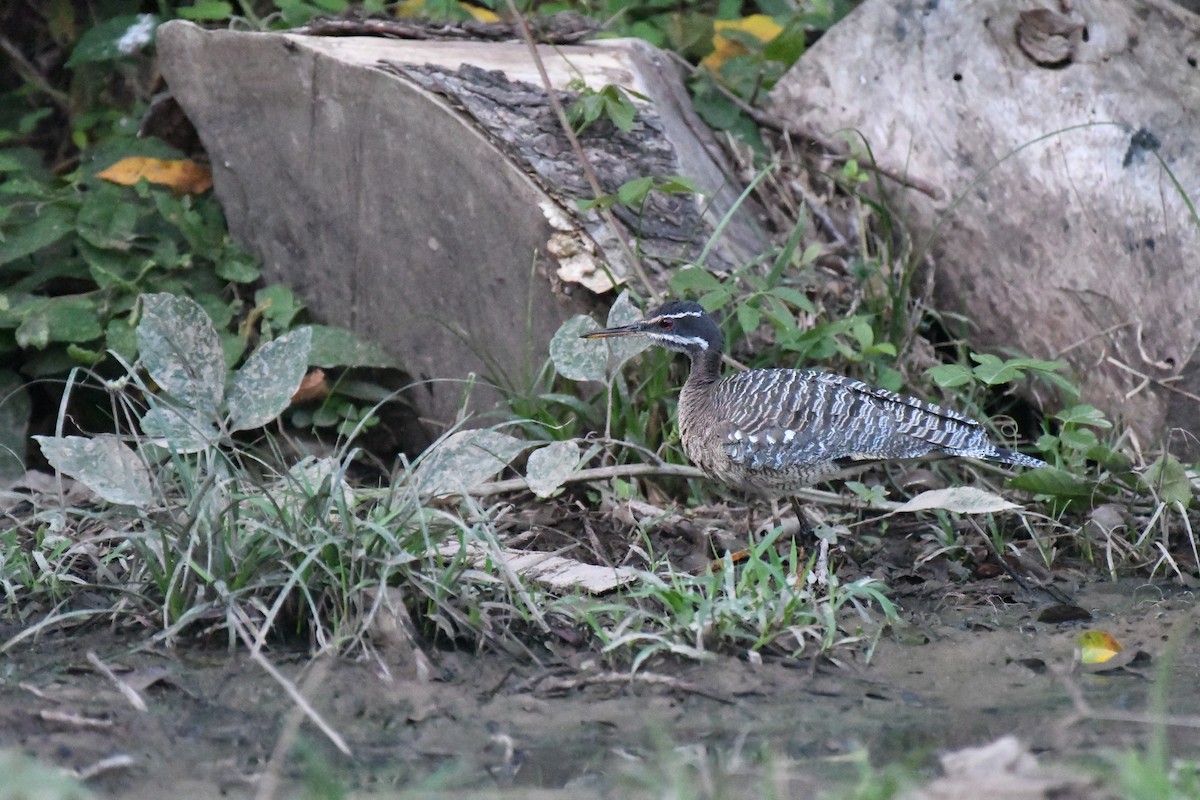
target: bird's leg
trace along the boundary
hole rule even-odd
[[[813,568],[807,577],[809,584],[815,584],[820,587],[825,587],[828,582],[828,556],[829,540],[823,537],[819,537],[817,555]],[[800,538],[810,536],[814,533],[811,523],[798,497],[792,496],[788,498],[791,507],[797,518],[799,527],[796,537]],[[798,551],[798,561],[807,561],[806,547],[802,544]],[[798,572],[800,567],[798,562],[794,567]]]
[[[788,499],[793,512],[797,516],[798,525],[797,538],[812,535],[813,529],[803,506],[798,498],[791,495]]]
[[[829,572],[828,561],[829,539],[822,537],[818,539],[818,546],[817,557],[812,570],[808,576],[809,583],[825,589],[828,585]]]

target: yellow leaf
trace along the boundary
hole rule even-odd
[[[426,15],[425,6],[425,0],[404,0],[394,8],[394,14],[399,17],[406,18],[422,17]],[[496,13],[486,8],[468,3],[460,2],[460,7],[478,21],[485,22],[497,22],[501,19]]]
[[[1080,648],[1080,660],[1082,664],[1096,664],[1105,663],[1125,649],[1112,635],[1104,631],[1085,631],[1076,638]]]
[[[199,194],[209,189],[212,185],[211,173],[207,168],[190,160],[164,160],[153,158],[135,156],[122,159],[101,172],[97,173],[97,177],[122,185],[133,185],[143,178],[151,183],[167,186],[177,192],[182,193]]]
[[[757,14],[734,20],[718,20],[714,22],[713,51],[700,62],[713,72],[718,73],[722,65],[730,59],[748,52],[742,43],[722,35],[721,31],[739,31],[750,35],[767,44],[781,33],[783,28],[768,15]]]
[[[497,14],[489,9],[468,3],[460,3],[463,9],[467,11],[475,20],[482,22],[499,22],[500,18]]]

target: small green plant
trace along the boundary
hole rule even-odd
[[[595,209],[608,209],[618,204],[640,212],[652,191],[656,191],[666,194],[696,194],[700,191],[692,179],[675,175],[663,177],[642,177],[628,181],[620,186],[615,194],[606,194],[590,200],[577,200],[577,206],[582,213]]]
[[[569,601],[602,644],[604,653],[636,670],[653,657],[669,654],[701,659],[726,649],[774,652],[793,656],[824,651],[879,634],[883,626],[868,613],[869,605],[880,609],[885,622],[895,621],[896,611],[879,582],[866,578],[842,585],[835,575],[829,575],[827,586],[817,586],[809,578],[814,560],[804,562],[794,542],[786,555],[779,552],[781,529],[777,529],[752,546],[736,564],[730,555],[701,575],[680,573],[664,562],[656,565],[617,602]],[[850,609],[859,625],[847,635],[842,632]],[[873,626],[875,634],[863,632]]]
[[[607,119],[621,131],[628,132],[632,130],[635,124],[637,108],[632,99],[636,98],[648,102],[648,98],[634,91],[612,84],[607,84],[599,89],[590,88],[582,80],[576,79],[569,84],[570,89],[579,93],[566,109],[567,116],[577,134],[603,117]]]
[[[494,530],[472,527],[422,504],[421,482],[437,471],[405,470],[386,491],[367,493],[351,485],[345,474],[356,453],[347,447],[335,457],[303,459],[291,466],[245,447],[235,434],[259,428],[285,410],[306,370],[314,336],[312,328],[298,328],[256,349],[236,371],[228,370],[216,327],[195,301],[169,294],[144,295],[137,330],[139,357],[123,379],[105,382],[125,429],[93,436],[37,436],[49,463],[89,488],[107,505],[53,507],[0,530],[0,578],[10,608],[47,609],[60,598],[72,605],[63,587],[85,569],[93,592],[109,592],[140,619],[158,619],[167,635],[178,635],[205,619],[233,614],[241,625],[251,620],[262,636],[283,629],[306,629],[325,642],[356,641],[381,604],[367,599],[393,583],[405,585],[404,603],[429,603],[421,619],[446,636],[485,635],[476,604],[496,601],[496,581],[477,586],[456,579],[467,566],[467,541],[494,541]],[[96,536],[49,535],[67,519],[76,531],[106,531]],[[445,553],[437,546],[449,536],[459,544]],[[63,612],[109,614],[110,608]]]

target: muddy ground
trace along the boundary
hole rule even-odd
[[[1194,633],[1195,598],[1165,583],[1092,583],[1076,592],[1074,599],[1094,616],[1087,626],[1107,630],[1126,646],[1125,666],[1101,673],[1067,673],[1082,623],[1037,622],[1047,603],[979,590],[939,598],[899,597],[908,626],[882,637],[868,665],[862,653],[842,653],[839,662],[768,658],[760,663],[730,655],[705,663],[658,663],[635,679],[611,679],[598,667],[535,666],[502,656],[432,651],[433,677],[421,681],[410,664],[394,664],[390,680],[376,664],[335,661],[311,693],[314,706],[345,739],[354,757],[343,757],[308,723],[299,738],[343,785],[362,792],[424,788],[452,796],[623,797],[685,763],[705,765],[692,779],[719,787],[751,775],[799,798],[855,779],[854,755],[866,752],[877,765],[904,758],[928,764],[935,750],[981,744],[1012,732],[1044,761],[1078,760],[1146,741],[1153,727],[1135,722],[1086,719],[1077,714],[1068,690],[1075,686],[1094,710],[1118,714],[1149,712],[1154,686],[1165,678],[1170,714],[1200,715],[1200,645]],[[137,643],[105,632],[45,636],[19,647],[5,659],[0,687],[0,746],[29,753],[46,763],[81,771],[115,756],[127,756],[129,764],[99,771],[88,784],[100,796],[127,798],[183,798],[252,797],[294,703],[246,654],[212,647],[130,652]],[[91,650],[141,690],[149,709],[140,713],[85,656]],[[302,683],[311,664],[304,653],[275,650],[269,655],[282,672]],[[1168,731],[1173,756],[1200,757],[1200,737],[1193,728]],[[285,787],[300,780],[304,764],[294,756],[282,772]]]

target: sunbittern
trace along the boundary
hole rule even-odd
[[[586,334],[584,338],[641,336],[662,347],[687,354],[692,365],[677,406],[683,450],[691,461],[722,484],[777,500],[836,473],[853,463],[874,460],[917,458],[936,452],[1028,467],[1045,466],[1042,460],[994,445],[981,423],[948,409],[827,372],[792,369],[754,369],[720,377],[724,338],[717,324],[697,302],[673,300],[661,305],[636,323]]]

